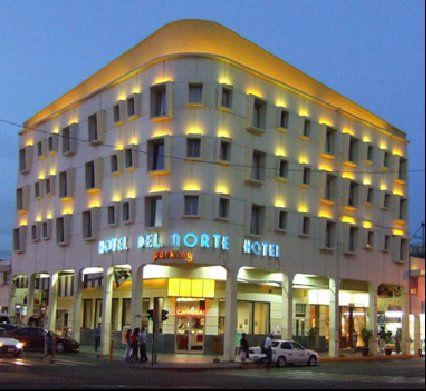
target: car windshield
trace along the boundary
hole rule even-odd
[[[295,349],[304,350],[305,348],[300,345],[296,343],[292,343],[293,348]]]
[[[271,347],[277,347],[279,344],[279,342],[275,341],[271,343]]]

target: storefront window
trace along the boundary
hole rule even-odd
[[[91,299],[84,299],[83,302],[83,328],[90,329],[88,328],[93,328],[93,300]]]
[[[351,306],[341,307],[341,348],[348,347],[354,348],[357,347],[363,347],[364,343],[362,337],[362,331],[366,326],[366,315],[365,308],[361,308]]]
[[[249,301],[238,301],[238,330],[243,333],[249,334],[262,335],[268,334],[270,331],[270,303],[259,302]]]

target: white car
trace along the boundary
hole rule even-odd
[[[272,362],[278,366],[283,367],[289,364],[303,364],[313,366],[318,364],[319,360],[319,356],[317,352],[305,348],[299,344],[291,340],[272,340]],[[267,358],[266,354],[261,353],[261,347],[257,346],[249,348],[249,359],[260,364],[267,362]]]
[[[0,337],[0,354],[11,354],[15,356],[15,357],[19,357],[21,354],[23,349],[23,345],[19,340],[12,338]]]

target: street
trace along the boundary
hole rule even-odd
[[[207,369],[152,369],[148,364],[127,364],[118,359],[111,363],[107,360],[97,359],[92,355],[85,353],[58,356],[52,365],[47,358],[40,361],[40,353],[26,353],[23,358],[18,359],[7,357],[0,357],[0,388],[166,388],[326,388],[425,388],[425,358],[419,358],[373,362],[350,362],[324,363],[316,367],[292,367],[267,369],[262,367]]]

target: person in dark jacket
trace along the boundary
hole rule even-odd
[[[247,336],[244,332],[240,341],[240,359],[242,364],[245,364],[247,359],[249,355],[249,346],[247,338]]]

